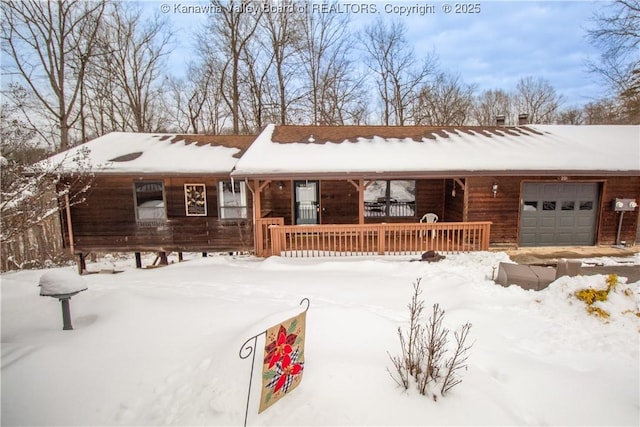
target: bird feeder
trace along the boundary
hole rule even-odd
[[[82,277],[73,272],[62,270],[52,270],[42,275],[39,280],[40,296],[47,296],[56,298],[61,302],[63,322],[63,330],[73,330],[71,321],[70,308],[70,301],[71,297],[82,291],[87,290],[87,285]]]

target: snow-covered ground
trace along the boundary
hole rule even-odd
[[[611,314],[607,321],[587,313],[584,303],[574,297],[575,290],[588,287],[604,289],[606,276],[562,277],[542,292],[496,286],[491,279],[498,262],[508,260],[506,254],[484,252],[449,256],[439,263],[409,262],[410,257],[369,257],[302,259],[235,257],[189,257],[186,262],[156,269],[135,270],[132,261],[108,260],[88,266],[93,270],[112,268],[125,270],[116,274],[91,274],[83,277],[89,289],[71,298],[74,331],[63,331],[60,304],[56,299],[39,296],[38,282],[45,270],[14,272],[1,275],[2,365],[2,425],[243,425],[251,362],[237,357],[245,339],[300,311],[302,297],[311,299],[307,320],[304,376],[300,387],[258,416],[259,372],[254,375],[248,425],[640,425],[639,339],[640,335],[640,283],[620,284],[601,307]],[[397,386],[386,370],[392,366],[387,353],[400,354],[396,328],[406,326],[413,281],[420,277],[427,313],[436,301],[446,311],[445,326],[453,330],[468,321],[473,324],[469,338],[474,343],[462,383],[436,401],[421,395],[413,386],[407,392]],[[258,361],[262,352],[263,341],[258,342]]]

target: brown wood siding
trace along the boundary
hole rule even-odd
[[[552,178],[526,176],[528,177],[471,177],[467,179],[468,203],[468,221],[492,221],[491,236],[491,243],[504,243],[519,244],[519,228],[520,194],[523,182],[596,182],[601,183],[601,194],[600,207],[598,215],[596,244],[615,244],[619,215],[613,208],[613,201],[617,198],[634,198],[640,201],[640,177],[606,177],[596,176]],[[630,243],[635,240],[638,224],[638,213],[626,213],[624,219],[620,239]],[[493,183],[498,183],[498,191],[494,199],[491,189]]]
[[[96,178],[84,203],[72,206],[71,213],[76,252],[86,252],[94,250],[139,251],[241,251],[253,249],[252,214],[251,208],[252,204],[251,194],[247,189],[248,219],[218,220],[217,181],[216,177],[173,177],[167,178],[157,177],[145,177],[144,180],[158,180],[164,182],[167,219],[164,224],[153,226],[145,226],[136,224],[133,188],[133,182],[140,179],[132,176],[102,176]],[[184,194],[184,183],[206,183],[207,199],[207,216],[186,216]],[[68,245],[66,226],[63,232]]]
[[[469,177],[466,181],[468,201],[467,221],[491,221],[491,243],[518,243],[519,214],[521,183],[524,179],[520,177]],[[492,191],[492,186],[495,183],[499,184],[495,199]]]
[[[603,186],[600,215],[598,241],[601,244],[616,244],[617,231],[619,223],[620,213],[615,211],[613,206],[615,198],[630,198],[635,199],[640,202],[640,177],[611,177],[606,179],[604,186]],[[637,209],[633,212],[625,212],[623,219],[620,240],[629,244],[633,243],[636,237],[638,222],[638,213]]]
[[[186,211],[184,189],[185,184],[206,184],[207,213],[207,217],[219,218],[217,186],[219,180],[211,177],[205,178],[172,177],[164,180],[165,184],[165,192],[167,208],[167,214],[168,218],[177,218],[186,217]],[[188,217],[191,218],[203,218],[201,217]]]
[[[358,206],[358,191],[349,181],[326,180],[321,182],[320,187],[320,197],[321,219],[321,224],[357,224],[359,211]]]
[[[444,195],[445,199],[444,218],[440,219],[449,222],[464,222],[464,189],[462,188],[451,179],[447,179],[445,182],[445,193]],[[452,196],[452,191],[455,185],[456,196]]]
[[[292,188],[293,186],[292,181],[281,180],[274,180],[268,184],[262,191],[261,196],[261,218],[276,217],[283,217],[285,224],[292,224]],[[282,189],[279,188],[282,184]]]
[[[419,221],[425,213],[434,213],[438,215],[440,221],[444,220],[445,216],[445,207],[444,198],[445,180],[441,179],[435,179],[431,180],[416,180],[416,220]]]

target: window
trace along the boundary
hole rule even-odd
[[[536,201],[524,201],[523,208],[524,211],[537,211],[538,206],[538,202]]]
[[[186,216],[207,216],[206,188],[205,184],[185,184],[184,187]]]
[[[134,192],[136,211],[136,220],[140,223],[152,225],[159,222],[163,223],[166,219],[166,215],[164,199],[164,187],[162,181],[142,181],[138,182],[134,182]]]
[[[221,181],[218,185],[219,202],[220,210],[220,219],[232,219],[247,218],[247,202],[246,187],[244,182],[225,181]]]
[[[554,211],[556,208],[556,202],[554,201],[543,201],[542,207],[543,209],[543,211]]]
[[[564,211],[573,211],[575,208],[575,202],[573,201],[563,201],[561,205],[561,210]]]
[[[579,209],[582,211],[586,210],[589,211],[589,210],[593,210],[593,201],[580,201]]]
[[[384,181],[371,181],[366,188],[364,196],[365,212],[365,217],[415,217],[415,180],[386,180]]]

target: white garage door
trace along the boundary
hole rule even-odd
[[[525,183],[523,188],[520,236],[520,246],[556,246],[593,245],[595,241],[596,222],[599,197],[599,183]]]

